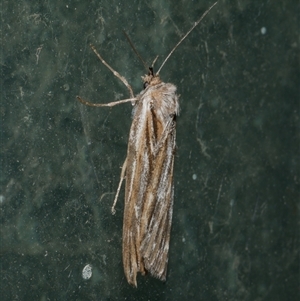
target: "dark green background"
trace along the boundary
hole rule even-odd
[[[299,296],[299,20],[299,1],[221,1],[175,52],[161,72],[162,81],[176,84],[180,97],[181,111],[177,124],[177,150],[174,173],[175,197],[167,282],[163,283],[150,277],[138,277],[138,289],[130,288],[124,277],[121,258],[122,215],[124,194],[122,190],[115,217],[111,215],[110,210],[119,179],[120,167],[124,161],[131,118],[131,104],[126,104],[111,108],[87,108],[76,102],[76,94],[94,102],[107,102],[128,97],[128,91],[97,58],[88,46],[92,42],[109,64],[128,79],[137,94],[142,88],[141,76],[146,72],[125,39],[122,29],[128,33],[140,54],[149,64],[159,54],[158,66],[181,37],[213,2],[203,1],[113,1],[14,1],[1,0],[1,172],[0,177],[1,255],[1,300],[274,300],[298,300]],[[86,264],[94,266],[91,280],[83,280],[81,273]]]

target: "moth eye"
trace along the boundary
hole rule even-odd
[[[143,84],[144,89],[146,89],[149,84],[150,83],[146,82]]]

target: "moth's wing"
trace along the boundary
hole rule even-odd
[[[169,246],[173,207],[173,197],[174,193],[173,182],[173,172],[175,145],[175,120],[170,120],[167,130],[168,132],[165,139],[161,144],[152,163],[148,188],[146,192],[145,201],[143,208],[141,223],[141,231],[144,235],[140,249],[145,268],[153,276],[162,280],[166,279]]]
[[[146,103],[139,102],[135,110],[135,114],[130,131],[130,135],[128,145],[125,195],[125,199],[123,225],[123,240],[122,245],[123,249],[122,253],[124,270],[125,275],[129,284],[137,287],[136,278],[138,272],[145,274],[144,266],[140,250],[140,246],[143,235],[141,232],[141,220],[143,204],[148,184],[151,163],[150,162],[151,154],[153,151],[153,142],[150,138],[148,129],[149,123],[153,117],[148,108]]]
[[[148,89],[148,95],[143,97],[136,105],[134,117],[130,131],[127,155],[127,160],[123,233],[123,262],[124,270],[128,283],[137,286],[136,277],[138,272],[145,274],[146,270],[152,275],[164,281],[166,276],[173,203],[173,172],[175,141],[175,118],[178,111],[178,98],[175,93],[176,87],[170,84],[165,84],[158,88]]]

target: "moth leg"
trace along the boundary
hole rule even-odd
[[[120,180],[117,191],[113,204],[112,208],[111,209],[112,214],[114,215],[116,211],[115,208],[115,207],[118,197],[122,184],[123,180],[127,177],[125,176],[127,165],[127,156],[123,164],[121,173]]]
[[[116,105],[128,102],[136,103],[134,102],[138,99],[136,98],[132,98],[116,101],[104,104],[94,103],[87,101],[83,99],[79,96],[77,96],[77,99],[83,104],[88,106],[97,107],[102,107],[106,106],[108,107],[112,107]]]
[[[120,79],[127,88],[132,99],[133,97],[134,99],[134,94],[132,88],[125,78],[125,77],[122,76],[116,71],[108,64],[106,62],[97,51],[95,47],[93,45],[89,45],[100,60],[115,76]]]

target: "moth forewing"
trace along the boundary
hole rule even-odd
[[[179,108],[175,85],[162,83],[153,86],[151,82],[142,94],[136,104],[134,117],[130,131],[127,156],[127,164],[123,229],[123,262],[125,274],[129,283],[136,286],[136,278],[138,271],[143,274],[147,271],[154,277],[165,280],[167,267],[170,232],[173,206],[173,170],[175,143],[175,118]]]
[[[129,91],[130,98],[104,104],[97,104],[89,102],[77,96],[78,100],[85,105],[98,107],[105,106],[111,107],[120,103],[130,102],[134,105],[133,112],[133,119],[129,135],[127,154],[123,167],[115,199],[112,208],[113,213],[122,182],[126,177],[124,214],[123,225],[123,263],[125,275],[129,284],[137,287],[137,273],[144,275],[147,271],[153,276],[161,280],[166,280],[170,234],[172,220],[174,191],[173,182],[173,170],[176,141],[176,117],[179,112],[178,96],[176,92],[176,86],[170,83],[165,83],[160,80],[159,73],[167,60],[180,44],[216,4],[217,2],[210,7],[174,47],[164,61],[156,74],[150,66],[148,75],[142,76],[145,89],[135,97],[132,89],[125,78],[108,65],[92,45],[92,49],[104,65],[118,78],[122,81]]]

